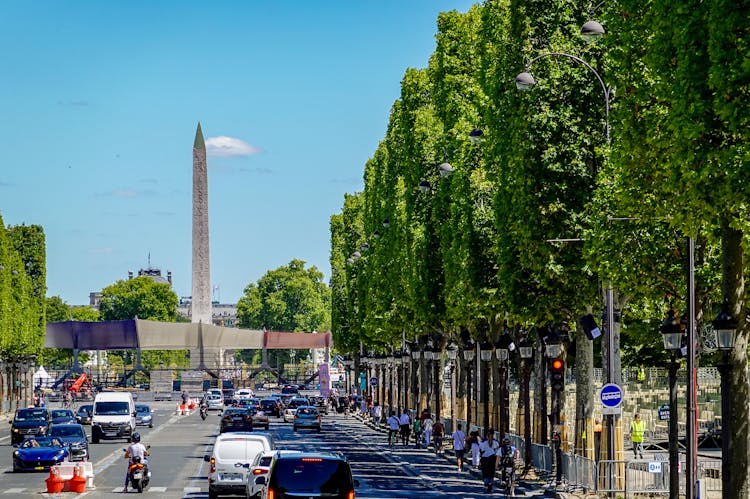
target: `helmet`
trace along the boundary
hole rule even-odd
[[[506,437],[502,439],[502,444],[505,445],[510,444],[510,439],[507,437]]]
[[[134,432],[131,437],[131,442],[134,443],[139,443],[141,438],[139,433],[138,432]]]

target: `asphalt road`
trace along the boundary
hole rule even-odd
[[[340,451],[348,457],[355,477],[361,483],[356,492],[358,498],[383,499],[445,497],[489,497],[482,490],[480,480],[469,473],[458,473],[453,463],[424,450],[398,447],[392,452],[387,449],[386,435],[368,427],[356,418],[332,414],[324,417],[323,431],[292,431],[291,424],[272,418],[270,431],[274,436],[278,448],[314,451]],[[175,402],[149,403],[155,411],[153,429],[141,427],[142,442],[151,445],[152,482],[142,495],[162,498],[207,498],[207,464],[203,460],[203,455],[209,453],[218,431],[219,419],[214,411],[205,422],[201,420],[197,411],[187,416],[175,415]],[[47,494],[45,480],[49,473],[12,473],[12,449],[7,432],[0,438],[0,497],[25,497],[34,496],[74,498],[81,497],[95,498],[123,496],[125,465],[122,451],[126,445],[124,440],[106,441],[90,446],[95,474],[95,489],[80,493]],[[7,420],[0,423],[9,428]],[[498,491],[494,496],[503,497]]]

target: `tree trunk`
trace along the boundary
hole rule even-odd
[[[546,366],[546,360],[544,354],[544,345],[538,333],[535,343],[534,370],[534,441],[546,445],[548,440],[547,419]]]
[[[732,421],[729,448],[731,467],[731,485],[732,497],[750,497],[749,468],[750,461],[748,439],[750,438],[748,426],[750,419],[749,409],[750,399],[747,374],[747,357],[748,331],[744,301],[744,257],[742,243],[742,232],[730,227],[728,218],[723,218],[722,223],[722,285],[724,297],[727,301],[730,312],[740,321],[734,348],[729,355],[730,368],[728,379],[729,384],[728,389],[731,394],[731,416],[722,414],[722,418],[731,417]]]

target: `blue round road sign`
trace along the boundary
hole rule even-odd
[[[377,377],[372,377],[370,380],[370,385],[372,386],[376,386],[378,385],[378,381]]]
[[[620,406],[623,400],[623,391],[621,387],[615,384],[610,383],[603,386],[600,392],[600,401],[605,408],[616,408]]]

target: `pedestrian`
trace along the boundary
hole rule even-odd
[[[481,471],[484,484],[488,492],[492,492],[495,473],[498,462],[498,451],[500,446],[494,438],[494,430],[491,428],[487,430],[486,438],[482,441],[479,447],[481,456],[480,461]]]
[[[478,469],[480,464],[480,445],[479,432],[476,430],[470,432],[470,449],[472,456],[472,465],[474,469]]]
[[[630,427],[630,434],[633,445],[634,458],[638,459],[640,453],[640,459],[644,458],[643,452],[644,453],[643,441],[644,437],[644,426],[639,414],[636,413]]]
[[[409,441],[410,432],[411,426],[411,419],[409,415],[407,410],[403,410],[399,418],[400,430],[402,442],[403,446],[407,446]]]
[[[418,450],[420,447],[420,442],[422,431],[421,421],[418,417],[414,420],[413,427],[413,431],[415,438],[415,446]]]
[[[435,421],[432,426],[432,430],[433,444],[436,454],[442,451],[442,445],[445,433],[445,428],[440,419],[436,415]]]
[[[456,456],[457,462],[457,467],[459,472],[463,472],[463,461],[465,450],[466,436],[462,429],[462,424],[458,422],[457,426],[457,430],[453,432],[452,436],[454,452]]]
[[[182,397],[182,401],[183,405],[187,405],[188,397],[188,395],[186,391],[183,391],[181,397]]]
[[[602,428],[602,424],[600,420],[596,419],[594,423],[594,441],[595,459],[597,463],[600,459],[601,442]]]
[[[381,407],[377,401],[375,401],[372,410],[373,423],[377,426],[381,423],[382,415],[382,405]]]
[[[399,430],[400,426],[400,421],[395,410],[391,412],[390,416],[387,421],[389,429],[388,438],[388,442],[391,447],[395,444]]]
[[[431,441],[433,426],[433,421],[430,414],[426,414],[428,415],[422,421],[422,432],[424,436],[425,444],[425,448],[429,447]]]

